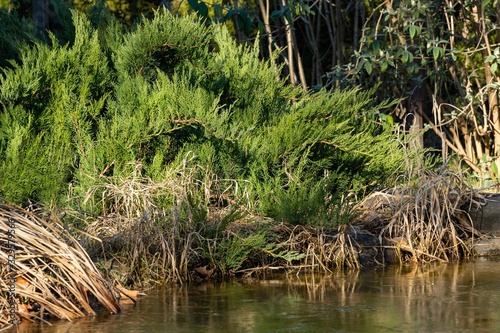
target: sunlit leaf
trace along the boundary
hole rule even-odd
[[[401,59],[403,64],[406,64],[407,63],[409,59],[409,54],[411,54],[407,51],[404,51],[402,55],[402,58]]]
[[[483,8],[488,5],[491,1],[492,0],[482,0],[481,5]]]
[[[383,61],[381,64],[381,72],[383,73],[387,70],[388,66],[388,62],[387,61]]]
[[[490,55],[486,57],[485,62],[490,62],[490,63],[494,61],[495,59],[496,61],[496,57],[494,55]]]
[[[414,66],[408,66],[406,67],[406,71],[408,74],[412,74],[414,71]]]
[[[412,25],[409,27],[410,37],[411,39],[415,39],[414,38],[419,36],[421,32],[421,30],[419,26]]]
[[[491,164],[492,178],[494,178],[497,182],[498,180],[498,175],[499,177],[498,171],[498,167],[495,161],[494,160]]]
[[[394,123],[394,121],[393,116],[381,113],[380,112],[379,117],[381,122],[384,126],[385,127],[393,127]]]
[[[387,123],[390,124],[388,125],[392,127],[394,124],[394,120],[392,116],[391,115],[387,115],[387,119],[386,117]]]
[[[373,68],[373,67],[371,63],[372,62],[366,61],[364,65],[365,70],[367,71],[368,75],[371,75]]]
[[[498,67],[498,63],[496,62],[495,62],[491,64],[490,69],[491,73],[494,74],[497,72]]]
[[[437,61],[439,59],[440,55],[440,51],[439,49],[441,48],[437,47],[434,47],[432,52],[433,52],[434,61]]]
[[[361,59],[358,64],[356,69],[358,73],[360,71],[361,71],[364,66],[366,62],[366,60],[365,59]]]

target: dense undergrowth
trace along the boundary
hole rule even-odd
[[[321,266],[326,269],[354,261],[336,251],[345,241],[339,238],[316,243],[304,241],[317,231],[344,228],[351,218],[348,197],[363,194],[377,187],[392,185],[405,156],[399,141],[391,130],[377,125],[377,116],[388,104],[375,104],[372,100],[373,90],[305,91],[277,79],[272,64],[258,59],[258,45],[237,45],[223,26],[207,26],[194,17],[178,18],[167,12],[159,12],[131,28],[124,27],[101,6],[84,13],[61,7],[57,12],[61,26],[47,37],[37,34],[30,25],[5,12],[1,13],[2,48],[2,53],[11,60],[1,62],[0,91],[0,194],[6,201],[24,206],[34,203],[58,214],[68,227],[85,230],[88,236],[77,236],[101,267],[128,282],[189,281],[196,267],[225,276],[252,267],[299,264],[314,267],[321,265],[313,260],[330,244],[330,252],[322,254]]]

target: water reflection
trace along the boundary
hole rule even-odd
[[[276,275],[261,279],[249,279],[218,283],[209,283],[150,291],[148,296],[135,306],[127,309],[120,315],[94,317],[71,322],[56,322],[50,327],[45,324],[33,324],[23,327],[21,332],[216,332],[413,332],[500,332],[500,261],[489,260],[457,264],[439,264],[422,267],[395,267],[363,272],[341,272],[327,276],[321,275]]]

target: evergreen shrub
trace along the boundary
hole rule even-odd
[[[404,156],[393,134],[375,123],[372,116],[388,104],[374,104],[371,98],[374,92],[357,89],[331,92],[304,91],[279,80],[271,63],[259,60],[258,45],[238,45],[222,26],[207,26],[194,17],[179,18],[162,11],[130,28],[123,26],[102,9],[83,13],[71,10],[74,39],[64,43],[53,35],[48,40],[20,41],[16,53],[9,49],[13,59],[9,64],[2,63],[0,97],[0,192],[7,200],[19,203],[35,200],[57,207],[70,204],[77,208],[92,209],[95,214],[110,213],[104,210],[105,182],[131,176],[139,164],[143,176],[160,184],[184,163],[197,166],[188,178],[194,183],[190,197],[203,207],[212,206],[214,196],[232,198],[226,204],[236,203],[245,205],[250,212],[296,224],[323,223],[335,225],[341,197],[350,191],[361,193],[371,185],[384,186],[402,163]],[[1,21],[2,25],[21,27],[33,37],[32,28],[10,17]],[[178,204],[170,199],[155,204],[166,211]],[[1,26],[0,32],[13,35],[16,29]]]

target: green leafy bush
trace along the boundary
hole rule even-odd
[[[23,202],[31,199],[58,206],[70,204],[82,208],[86,207],[98,214],[111,205],[96,205],[105,198],[106,177],[127,178],[139,164],[144,176],[160,184],[191,155],[190,163],[197,166],[188,178],[197,184],[189,196],[204,208],[212,205],[214,199],[232,198],[224,204],[244,204],[249,211],[296,224],[335,223],[341,197],[349,191],[364,192],[369,184],[382,186],[402,163],[403,155],[392,133],[373,123],[373,114],[388,106],[372,104],[373,92],[360,90],[307,92],[278,80],[272,64],[258,60],[258,46],[239,46],[222,26],[206,26],[193,17],[178,18],[167,12],[159,12],[130,29],[122,26],[103,11],[90,10],[90,17],[73,10],[74,41],[61,45],[54,36],[49,43],[42,40],[20,46],[18,60],[3,68],[0,80],[0,193],[10,201]],[[165,200],[154,204],[168,210],[178,203]]]

